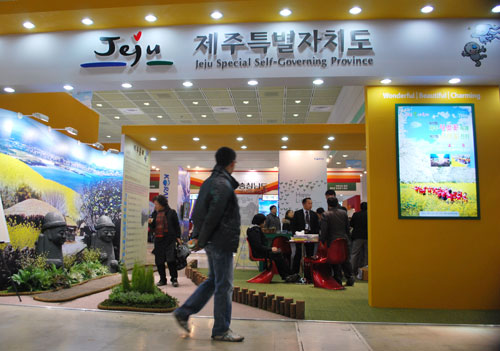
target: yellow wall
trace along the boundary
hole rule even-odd
[[[19,94],[0,94],[0,108],[29,115],[35,112],[42,113],[50,117],[49,123],[45,123],[38,120],[37,121],[48,125],[54,128],[72,127],[78,130],[79,134],[74,138],[86,143],[93,143],[98,141],[99,115],[66,93],[41,93]],[[73,136],[66,133],[69,137]]]
[[[500,174],[500,97],[498,87],[367,87],[366,92],[366,121],[369,217],[369,237],[370,305],[376,307],[439,308],[448,309],[500,309],[500,208],[499,204]],[[481,220],[440,220],[398,219],[395,112],[395,106],[400,103],[474,103],[478,162]],[[481,100],[465,99],[446,100],[442,99],[382,99],[382,93],[416,92],[431,93],[444,91],[481,94]]]

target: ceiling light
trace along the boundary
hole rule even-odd
[[[80,21],[84,24],[87,25],[92,25],[94,23],[92,19],[88,18],[84,18]]]
[[[207,149],[207,146],[203,145],[202,144],[201,149]]]
[[[201,116],[202,118],[206,118],[208,116],[206,114],[202,114]]]
[[[281,16],[286,17],[287,17],[292,14],[292,11],[287,8],[282,9],[280,12],[279,12]]]
[[[496,6],[492,8],[491,12],[496,13],[500,13],[500,5],[496,5]]]
[[[360,7],[356,6],[352,8],[349,11],[351,14],[356,15],[362,12],[362,9]]]
[[[328,140],[332,141],[336,138],[332,136],[331,136],[327,138],[329,139]]]
[[[323,147],[324,149],[328,149],[331,147],[328,145],[324,145]]]
[[[242,141],[245,139],[242,137],[237,137],[236,140],[238,141]]]
[[[249,104],[249,101],[245,101],[247,100],[243,101],[243,104]]]
[[[110,138],[111,138],[111,135],[108,135],[105,137]]]
[[[347,154],[343,154],[342,156],[343,158],[347,158],[349,156]]]
[[[327,158],[326,161],[327,163],[330,162],[330,158]]]
[[[292,117],[298,117],[300,115],[296,113],[292,115],[294,116]]]
[[[331,154],[327,157],[332,158],[333,158],[333,154],[332,156]]]
[[[187,168],[190,169],[192,167],[189,165],[187,165]]]
[[[49,121],[49,117],[41,113],[36,112],[31,115],[27,115],[35,118],[36,118],[44,122],[48,122]]]
[[[162,115],[158,115],[157,117],[158,119],[162,119],[164,117]]]
[[[63,87],[65,90],[70,91],[74,89],[74,87],[70,85],[64,85]]]
[[[183,86],[186,87],[192,87],[193,85],[193,83],[189,81],[185,81],[184,83],[183,81]]]
[[[340,165],[342,163],[340,162],[336,162],[337,165]]]
[[[385,84],[389,84],[393,81],[391,79],[387,78],[382,80],[381,79],[380,83]]]
[[[151,22],[155,22],[157,19],[157,17],[151,14],[150,14],[146,16],[145,19],[146,21]]]
[[[157,167],[153,165],[151,167],[153,170]]]
[[[362,172],[365,174],[367,174],[367,171]]]
[[[315,79],[313,82],[314,85],[321,85],[325,82],[321,79]]]
[[[157,141],[157,138],[155,137],[151,137],[150,140],[153,141]]]
[[[35,25],[32,23],[28,21],[27,21],[23,23],[23,26],[27,29],[31,29],[35,28]]]
[[[247,146],[246,145],[242,145],[241,148],[242,149],[247,149]]]
[[[288,141],[288,137],[285,136],[280,139],[283,141]]]
[[[295,102],[296,104],[300,104],[301,102],[301,100],[295,100]]]
[[[276,166],[273,167],[274,170],[278,170],[278,167]]]
[[[166,145],[162,145],[161,147],[164,151],[165,150],[168,148]]]
[[[258,85],[258,81],[256,80],[249,80],[248,83],[248,85],[253,86]]]
[[[200,103],[197,101],[193,101],[192,103],[193,105],[197,105]]]
[[[97,142],[96,142],[92,144],[88,144],[99,150],[103,150],[104,148],[104,147],[101,143]]]
[[[49,126],[49,131],[52,130],[63,130],[74,136],[78,135],[78,130],[74,128],[70,127],[60,128],[55,128],[51,129]]]
[[[218,11],[213,11],[215,12],[212,12],[210,16],[214,19],[218,20],[219,19],[223,17],[223,14],[222,13]]]
[[[132,84],[128,83],[124,83],[121,85],[122,87],[127,89],[132,88]]]
[[[120,116],[114,116],[114,119],[119,120],[120,118]]]
[[[144,102],[144,104],[145,106],[149,106],[151,104],[148,102]]]
[[[252,114],[247,114],[246,117],[252,117]]]
[[[16,90],[10,87],[5,87],[4,90],[5,92],[10,93],[14,93],[15,91]]]
[[[432,6],[428,5],[426,7],[425,5],[422,9],[421,7],[421,12],[424,13],[430,13],[435,9]]]
[[[285,145],[281,146],[281,149],[287,149],[287,147],[288,146]]]
[[[200,139],[201,138],[195,137],[193,137],[193,141],[199,141]]]
[[[461,79],[459,78],[453,78],[448,81],[450,84],[456,84],[461,82]]]
[[[96,106],[98,107],[102,107],[103,105],[99,103],[97,103]]]

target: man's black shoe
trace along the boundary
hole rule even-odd
[[[167,282],[165,280],[161,280],[155,285],[159,286],[163,286],[167,285]]]
[[[353,286],[355,282],[355,278],[352,276],[348,278],[347,277],[346,286]]]

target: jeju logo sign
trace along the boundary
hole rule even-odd
[[[128,57],[132,57],[133,61],[130,67],[133,67],[137,65],[143,56],[143,49],[139,42],[142,37],[142,31],[140,31],[135,34],[133,34],[132,39],[135,44],[131,45],[125,44],[119,45],[122,40],[120,36],[104,37],[98,38],[107,46],[107,50],[102,52],[95,50],[94,52],[98,58],[102,59],[101,61],[95,62],[82,63],[80,66],[84,68],[113,67],[120,67],[127,66],[127,61],[108,61],[103,59],[114,57],[122,57],[125,59]],[[155,44],[155,46],[147,45],[145,52],[146,61],[146,65],[151,66],[166,66],[173,65],[173,61],[159,60],[155,58],[161,57],[161,50],[160,45]]]

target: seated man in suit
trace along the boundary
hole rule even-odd
[[[312,202],[311,198],[307,197],[302,200],[303,209],[296,211],[293,218],[291,225],[291,231],[295,236],[295,232],[304,230],[305,233],[318,234],[320,229],[318,215],[312,210]],[[298,273],[300,269],[300,263],[302,255],[302,250],[301,245],[296,244],[296,251],[293,262],[292,269],[293,273]],[[314,244],[306,244],[306,256],[314,256]]]

